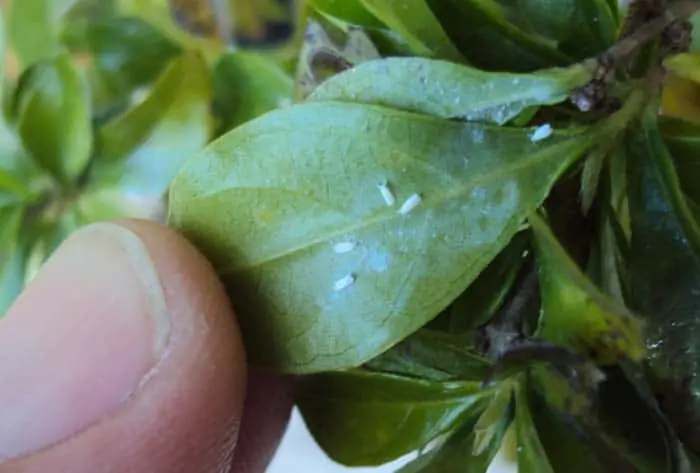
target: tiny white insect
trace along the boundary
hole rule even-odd
[[[548,138],[552,135],[554,131],[550,124],[543,124],[537,128],[531,136],[530,139],[533,142],[538,142]]]
[[[388,186],[388,182],[384,181],[377,186],[385,202],[389,206],[393,206],[397,202],[394,195]]]
[[[345,242],[340,242],[335,244],[333,248],[334,252],[338,254],[341,254],[350,252],[356,247],[356,243],[352,241],[343,241]]]
[[[355,281],[355,276],[351,273],[338,280],[334,284],[334,291],[341,291],[351,286]]]
[[[417,194],[413,194],[403,203],[399,210],[399,214],[405,215],[409,213],[419,205],[422,201],[421,196]]]

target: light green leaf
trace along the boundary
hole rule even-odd
[[[0,319],[4,315],[23,287],[24,279],[24,258],[21,249],[20,231],[24,215],[24,209],[19,207],[0,208],[0,243]]]
[[[548,38],[556,42],[560,50],[578,60],[600,54],[614,42],[617,28],[617,20],[607,0],[506,0],[502,3],[509,4],[517,14],[520,23],[527,25],[529,31]]]
[[[426,445],[430,441],[453,429],[484,407],[482,401],[485,391],[481,391],[481,382],[435,382],[356,370],[318,374],[301,378],[298,387],[297,403],[308,428],[320,446],[335,461],[350,466],[380,465],[400,457]]]
[[[443,26],[464,57],[473,65],[481,69],[518,72],[528,72],[541,69],[572,64],[573,60],[542,39],[526,33],[511,23],[506,15],[506,11],[494,0],[430,0],[430,5]]]
[[[416,459],[397,471],[397,473],[486,473],[498,451],[505,435],[506,429],[512,419],[512,413],[508,412],[498,422],[498,426],[490,443],[484,451],[478,455],[474,455],[472,450],[475,440],[474,428],[475,424],[475,419],[467,421],[445,440],[436,447],[422,454]]]
[[[375,371],[435,381],[464,380],[485,380],[490,366],[488,361],[471,349],[474,344],[471,336],[450,334],[426,329],[422,329],[417,332],[382,354],[366,363],[363,367]]]
[[[580,66],[563,69],[553,69],[530,74],[491,73],[449,62],[420,58],[387,58],[366,62],[348,71],[332,77],[318,87],[308,100],[315,101],[345,101],[381,105],[404,110],[424,113],[444,118],[465,118],[471,121],[484,121],[500,124],[506,123],[533,105],[549,105],[565,101],[573,91],[591,81],[590,73]]]
[[[361,0],[364,6],[381,21],[394,31],[401,35],[411,47],[416,55],[439,58],[463,63],[464,59],[458,50],[452,43],[432,11],[426,0]]]
[[[538,330],[538,336],[546,340],[573,348],[582,352],[601,363],[612,363],[625,359],[639,359],[645,354],[645,347],[641,333],[641,324],[624,306],[612,300],[593,284],[569,256],[548,227],[543,219],[534,214],[529,219],[534,233],[542,296],[542,313]]]
[[[380,29],[386,26],[370,12],[366,8],[361,0],[308,0],[310,6],[326,16],[350,24],[367,28],[373,28]]]
[[[60,22],[62,14],[66,12],[61,6],[62,2],[55,0],[35,0],[25,1],[13,0],[10,11],[11,20],[9,24],[9,33],[12,46],[19,60],[23,70],[40,61],[50,58],[59,53],[61,49],[60,40]]]
[[[276,108],[291,105],[294,93],[294,83],[292,78],[276,64],[264,56],[256,53],[238,51],[221,56],[213,72],[215,109],[222,119],[221,131],[225,132]]]
[[[252,362],[287,371],[306,372],[353,367],[373,358],[413,332],[444,310],[509,242],[525,218],[540,204],[562,172],[591,146],[594,137],[588,133],[556,132],[544,142],[533,143],[530,129],[509,129],[472,123],[451,122],[380,107],[337,103],[310,103],[272,112],[227,134],[189,162],[175,180],[170,196],[170,223],[194,241],[211,260],[234,297]],[[398,203],[389,206],[379,189],[384,181]]]
[[[473,455],[478,456],[488,451],[493,444],[495,438],[504,433],[501,421],[506,417],[513,400],[513,388],[512,383],[508,381],[501,382],[499,388],[489,400],[489,404],[479,418],[473,429],[474,436],[471,448]]]
[[[19,111],[18,130],[25,147],[33,157],[37,164],[49,172],[64,185],[71,185],[84,170],[90,157],[92,144],[91,113],[87,84],[84,77],[66,52],[53,59],[37,64],[33,69],[26,89],[23,93]]]
[[[555,471],[550,463],[545,449],[538,435],[530,409],[527,392],[527,388],[524,381],[517,384],[515,388],[515,422],[517,437],[517,445],[518,473],[555,473]]]
[[[695,375],[700,369],[699,334],[700,282],[700,229],[681,187],[681,180],[659,130],[655,111],[650,107],[645,114],[642,126],[629,142],[629,197],[632,231],[630,260],[631,292],[630,304],[647,322],[648,363],[656,381],[655,394],[666,401],[663,407],[671,422],[692,450],[698,451],[700,426],[700,377]]]
[[[212,125],[210,113],[211,88],[209,70],[200,55],[195,52],[188,52],[168,66],[143,102],[124,113],[98,130],[96,157],[91,181],[93,189],[116,188],[128,194],[146,198],[158,198],[163,195],[185,159],[202,149],[210,138]]]

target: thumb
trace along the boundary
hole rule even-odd
[[[227,298],[208,263],[180,235],[153,223],[132,221],[95,224],[76,232],[59,248],[0,323],[0,472],[57,472],[218,472],[232,457],[245,391],[244,357],[239,334]]]

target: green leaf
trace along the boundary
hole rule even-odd
[[[503,2],[511,5],[519,19],[519,23],[527,25],[528,30],[555,41],[560,50],[574,58],[579,60],[602,53],[606,49],[615,41],[617,22],[608,0],[507,0]]]
[[[484,121],[500,124],[506,123],[533,105],[549,105],[565,101],[573,91],[591,80],[590,73],[580,66],[542,71],[530,74],[491,73],[450,62],[420,58],[387,58],[366,62],[344,73],[334,76],[325,82],[310,96],[310,100],[321,101],[345,101],[380,105],[447,118],[459,117],[472,121]]]
[[[655,113],[650,108],[644,116],[642,129],[635,133],[629,144],[630,169],[629,176],[629,199],[632,224],[631,254],[629,271],[631,276],[631,304],[647,321],[648,360],[655,382],[657,394],[666,400],[670,420],[685,442],[696,452],[700,446],[697,434],[700,430],[700,379],[696,374],[700,368],[698,345],[700,294],[700,230],[681,188],[681,181],[659,131]]]
[[[509,244],[482,272],[478,277],[453,303],[450,309],[451,314],[449,328],[451,332],[464,333],[475,329],[489,321],[505,300],[523,263],[523,255],[527,248],[528,238],[521,233],[515,236]]]
[[[238,51],[222,56],[213,72],[215,108],[222,120],[221,129],[225,132],[265,113],[280,107],[291,104],[294,93],[294,86],[293,79],[276,64],[264,56],[256,53]]]
[[[549,461],[547,453],[538,435],[530,409],[527,392],[527,388],[524,382],[516,384],[515,391],[515,422],[517,437],[517,447],[518,469],[518,473],[556,473]]]
[[[436,382],[402,377],[393,375],[352,370],[344,372],[323,373],[300,378],[298,389],[297,403],[308,428],[318,443],[333,460],[349,466],[380,465],[417,450],[439,436],[450,431],[466,420],[484,406],[481,401],[486,391],[481,391],[481,383],[477,381],[468,382],[464,381]]]
[[[24,279],[24,260],[21,247],[20,231],[24,215],[24,209],[19,207],[0,208],[0,242],[0,319],[4,315],[23,287]]]
[[[58,8],[62,2],[55,0],[32,0],[30,1],[12,1],[10,13],[9,32],[11,43],[21,65],[22,70],[38,62],[52,57],[60,52],[60,18],[62,11]]]
[[[491,450],[494,444],[494,439],[504,436],[505,430],[502,421],[507,415],[508,411],[512,404],[513,398],[513,387],[511,381],[504,381],[496,391],[491,399],[488,406],[481,415],[473,428],[473,442],[471,446],[472,453],[475,457]],[[497,442],[499,446],[501,442]]]
[[[612,300],[590,282],[557,240],[543,219],[534,214],[529,218],[533,230],[539,271],[542,299],[542,313],[538,330],[538,336],[546,340],[577,349],[601,363],[613,363],[623,359],[638,359],[644,355],[645,348],[641,333],[641,323],[622,305]]]
[[[532,130],[500,128],[481,124],[451,122],[379,107],[337,103],[310,103],[272,112],[225,135],[189,162],[175,180],[170,196],[170,224],[184,233],[213,261],[224,283],[235,296],[239,318],[247,339],[251,361],[286,371],[309,372],[357,366],[379,354],[418,329],[448,306],[510,241],[524,218],[544,200],[555,180],[591,145],[592,135],[558,131],[545,142],[531,142]],[[389,206],[378,188],[384,181],[398,203]]]
[[[370,12],[366,8],[361,0],[309,0],[310,6],[328,17],[334,18],[353,25],[361,26],[365,28],[374,28],[378,29],[386,26]]]
[[[432,11],[426,0],[361,0],[364,6],[381,21],[394,31],[403,37],[405,41],[409,44],[416,55],[451,60],[457,62],[464,62],[463,57],[451,41]]]
[[[666,145],[671,154],[683,192],[689,198],[696,204],[700,204],[700,188],[697,184],[697,177],[700,170],[700,124],[676,118],[665,117],[660,119],[659,126]]]
[[[470,336],[455,335],[426,329],[422,329],[364,365],[366,369],[410,377],[414,377],[436,381],[485,379],[490,366],[487,360],[470,349],[474,343]]]
[[[52,59],[39,63],[33,69],[26,89],[23,93],[19,112],[18,129],[24,145],[39,166],[51,173],[58,181],[65,185],[71,185],[83,172],[90,157],[92,144],[91,113],[87,84],[84,77],[66,52]]]
[[[430,0],[430,5],[443,26],[464,57],[473,65],[481,69],[518,72],[528,72],[541,69],[571,64],[573,61],[550,44],[517,28],[506,18],[506,11],[493,0]]]
[[[197,52],[187,52],[167,67],[144,101],[99,129],[97,133],[97,154],[91,180],[91,189],[117,188],[126,193],[144,198],[158,198],[162,196],[185,160],[203,148],[210,138],[212,126],[210,113],[211,87],[208,67]]]
[[[397,473],[486,473],[497,453],[505,436],[506,428],[510,423],[512,416],[511,412],[503,413],[503,417],[498,419],[496,429],[490,443],[480,454],[476,455],[472,452],[475,441],[475,419],[466,422],[436,447],[422,454],[416,459],[400,469]]]
[[[99,22],[90,24],[87,33],[88,46],[93,58],[97,83],[94,88],[101,92],[102,97],[98,97],[101,106],[109,106],[113,101],[127,98],[137,89],[151,84],[159,76],[169,63],[181,53],[181,48],[162,34],[158,29],[148,23],[137,18],[111,18]]]

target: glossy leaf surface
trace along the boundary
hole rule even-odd
[[[63,184],[71,184],[84,170],[90,157],[92,146],[91,111],[87,83],[84,76],[68,54],[61,54],[55,58],[38,64],[32,71],[27,88],[23,92],[20,108],[18,130],[26,149],[30,152],[36,163],[49,172]]]
[[[422,447],[433,439],[457,426],[481,407],[480,399],[483,395],[480,382],[441,382],[427,381],[385,374],[352,370],[345,372],[324,373],[301,378],[297,400],[305,421],[315,439],[329,456],[340,463],[352,466],[377,465],[393,460]]]
[[[344,73],[334,76],[325,82],[311,95],[310,100],[323,101],[346,101],[380,105],[447,118],[460,117],[472,121],[481,121],[503,124],[517,116],[530,106],[555,104],[566,100],[573,90],[586,84],[591,78],[589,73],[582,67],[549,70],[531,74],[490,73],[450,62],[420,58],[388,58],[366,62]]]
[[[508,129],[470,123],[455,123],[373,106],[332,103],[312,103],[275,111],[230,132],[188,163],[175,181],[170,196],[170,222],[208,255],[237,302],[237,308],[253,362],[288,371],[309,372],[356,366],[381,353],[435,317],[466,288],[511,239],[525,217],[540,204],[559,175],[590,146],[592,138],[586,134],[556,133],[543,143],[532,143],[528,129]],[[377,186],[386,180],[398,203],[389,207]],[[338,254],[334,249],[337,243],[352,243],[351,250]]]
[[[643,356],[645,349],[641,331],[641,324],[624,306],[610,299],[587,278],[576,264],[568,255],[541,217],[533,215],[530,219],[535,238],[542,296],[542,312],[538,334],[544,339],[580,350],[602,363],[613,363],[626,358],[637,359]]]

